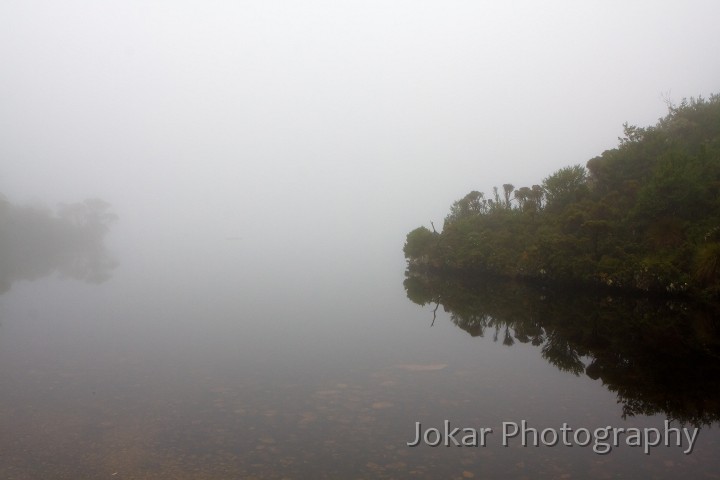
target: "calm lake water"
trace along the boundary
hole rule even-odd
[[[301,259],[300,252],[264,256],[247,250],[241,240],[220,239],[210,252],[187,249],[182,255],[121,257],[109,281],[93,285],[52,275],[30,281],[15,281],[0,299],[0,479],[428,478],[720,478],[717,324],[711,312],[690,312],[685,305],[659,306],[646,300],[568,296],[493,282],[478,284],[405,276],[400,244],[387,247],[390,261],[336,256],[331,264],[321,262],[321,255]],[[602,456],[591,445],[522,446],[518,436],[502,446],[502,423],[526,421],[537,429],[618,427],[663,428],[668,417],[674,427],[702,425],[691,454],[682,453],[689,445],[652,447],[649,454],[623,443]],[[419,421],[425,427],[441,427],[446,419],[459,428],[492,428],[484,447],[408,447]]]

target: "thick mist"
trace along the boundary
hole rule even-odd
[[[720,62],[704,53],[716,43],[712,2],[583,5],[522,3],[504,7],[462,2],[306,2],[112,2],[4,2],[0,8],[0,57],[4,72],[0,81],[0,190],[16,213],[46,210],[45,220],[60,224],[58,206],[96,198],[109,203],[104,211],[116,217],[81,262],[64,252],[59,232],[38,235],[38,252],[18,256],[12,242],[4,246],[4,285],[57,272],[110,281],[115,297],[103,300],[123,322],[146,324],[148,312],[158,312],[168,322],[195,324],[206,317],[228,325],[243,325],[247,338],[270,327],[258,318],[282,318],[296,339],[314,337],[305,324],[341,322],[357,334],[363,328],[360,319],[402,294],[403,244],[407,231],[432,221],[439,229],[451,203],[472,190],[490,191],[495,184],[533,185],[560,167],[584,162],[614,145],[625,121],[646,126],[665,113],[665,99],[712,93],[720,73]],[[31,258],[27,272],[15,264]]]
[[[597,471],[634,478],[652,476],[669,464],[692,475],[717,471],[717,434],[703,432],[697,455],[683,464],[669,448],[647,456],[628,448],[599,461],[577,449],[407,449],[413,422],[449,418],[473,428],[526,417],[540,425],[620,425],[617,397],[598,381],[561,372],[544,360],[542,350],[520,342],[509,350],[499,325],[483,339],[470,337],[449,308],[411,303],[403,286],[405,266],[402,249],[406,234],[420,225],[441,227],[451,204],[474,189],[491,194],[493,185],[531,186],[562,167],[583,163],[617,144],[624,123],[648,126],[666,113],[666,102],[717,92],[720,73],[717,1],[568,2],[367,1],[93,1],[5,0],[0,3],[0,427],[0,478],[400,478],[409,471],[428,478],[582,477]],[[523,299],[510,296],[505,320],[515,322],[514,305]],[[658,417],[627,420],[632,425],[658,425]]]
[[[227,254],[256,268],[323,269],[327,264],[347,273],[387,261],[402,269],[401,249],[405,233],[420,224],[440,226],[450,204],[473,189],[489,192],[495,184],[532,185],[562,166],[584,162],[615,144],[624,121],[646,126],[665,113],[664,99],[709,94],[716,89],[720,63],[706,54],[717,44],[713,21],[718,6],[712,2],[575,5],[561,2],[539,5],[529,2],[504,7],[469,2],[303,2],[124,2],[120,3],[13,1],[0,5],[0,124],[2,133],[0,189],[13,203],[40,202],[50,206],[97,197],[109,202],[120,219],[109,239],[121,262],[161,262],[164,269],[178,268],[178,258],[200,258],[210,264]]]

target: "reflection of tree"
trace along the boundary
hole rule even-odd
[[[542,347],[542,357],[562,371],[566,371],[578,375],[584,371],[585,366],[581,359],[579,353],[569,341],[556,332],[549,334],[545,343]]]
[[[59,206],[57,214],[41,207],[21,206],[11,204],[0,195],[0,293],[8,290],[13,282],[19,280],[33,280],[57,271],[63,275],[89,282],[98,283],[108,278],[115,264],[108,255],[103,242],[109,224],[117,218],[109,212],[110,205],[100,200],[87,200],[80,203]]]
[[[584,373],[593,379],[600,379],[607,388],[616,393],[626,416],[660,414],[685,422],[700,425],[720,421],[720,322],[716,313],[708,308],[677,303],[660,303],[648,298],[629,298],[587,295],[581,292],[564,293],[558,290],[547,290],[495,278],[482,280],[409,273],[404,283],[408,296],[412,301],[421,305],[439,300],[452,322],[473,336],[483,336],[487,330],[492,332],[494,340],[510,346],[517,342],[530,343],[541,348],[543,358],[561,370],[578,375]]]

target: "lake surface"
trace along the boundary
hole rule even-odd
[[[242,240],[220,239],[210,248],[180,250],[183,254],[120,254],[111,279],[96,285],[51,275],[31,281],[15,281],[0,299],[0,478],[23,479],[429,478],[720,478],[718,419],[717,325],[711,313],[690,314],[683,304],[667,311],[643,301],[605,298],[598,307],[572,297],[493,283],[484,285],[406,278],[400,245],[387,245],[387,257],[331,255],[325,263],[320,250],[308,257],[289,248],[273,254],[252,251]],[[522,446],[519,437],[502,446],[502,422],[526,423],[539,429],[618,427],[663,429],[668,416],[674,427],[702,425],[691,454],[682,453],[689,445],[652,447],[649,454],[623,443],[602,456],[591,445]],[[406,446],[414,439],[416,421],[427,427],[442,427],[445,420],[458,427],[493,429],[484,447]]]

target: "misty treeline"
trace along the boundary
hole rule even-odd
[[[110,272],[115,266],[104,245],[104,239],[109,227],[117,218],[111,211],[108,203],[98,199],[90,199],[78,203],[62,204],[54,211],[42,206],[15,205],[0,194],[0,293],[7,291],[14,281],[36,279],[57,271],[62,275],[97,284],[108,278]]]
[[[518,344],[531,344],[540,349],[542,357],[560,370],[602,381],[603,385],[616,394],[624,416],[665,414],[669,418],[696,425],[709,425],[720,420],[720,364],[717,360],[720,349],[720,325],[717,321],[717,311],[680,299],[662,301],[647,296],[609,295],[605,292],[570,292],[562,288],[540,287],[496,277],[482,279],[448,275],[442,276],[408,272],[404,285],[409,299],[420,305],[435,304],[448,312],[453,323],[473,336],[487,336],[509,347]]]
[[[538,185],[519,187],[507,183],[489,195],[474,190],[452,205],[441,233],[420,226],[407,235],[404,251],[410,269],[422,270],[475,272],[552,282],[556,281],[591,284],[657,293],[682,293],[715,298],[720,297],[720,95],[711,95],[708,99],[692,98],[677,105],[669,104],[669,112],[656,125],[643,128],[626,124],[618,146],[588,161],[586,165],[569,166],[552,173]]]

